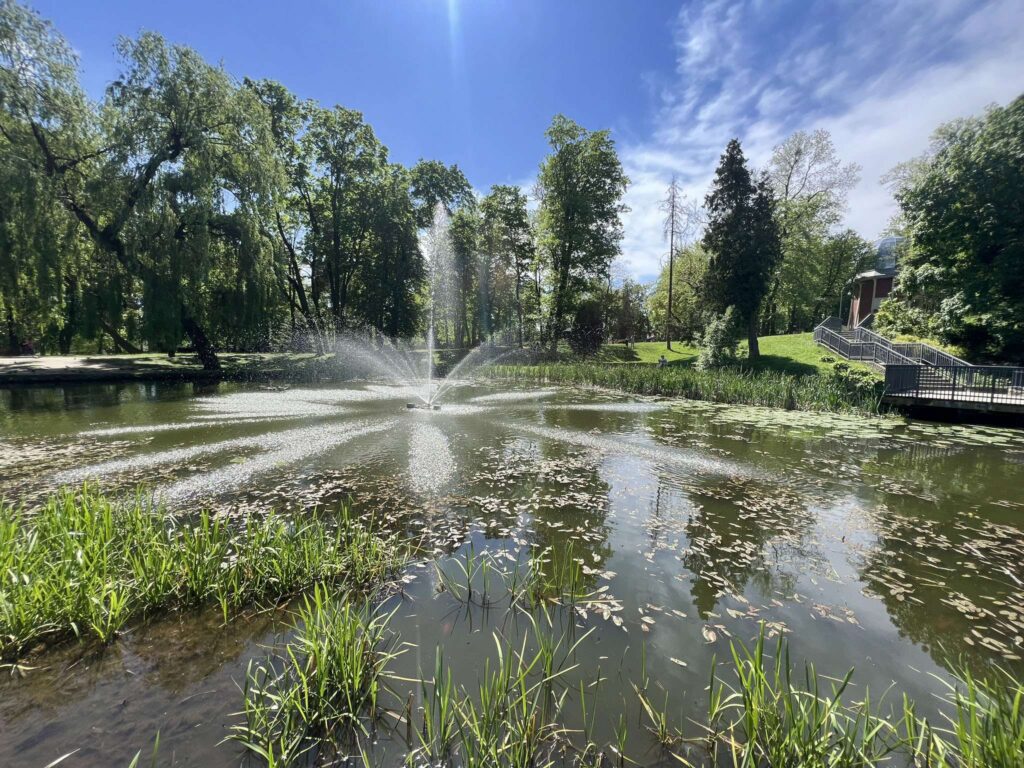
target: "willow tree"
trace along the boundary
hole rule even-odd
[[[548,330],[549,342],[553,348],[563,333],[566,319],[576,307],[584,289],[595,279],[606,279],[612,260],[618,252],[622,234],[620,215],[626,210],[622,198],[628,183],[608,130],[588,131],[565,116],[557,115],[545,133],[552,151],[541,165],[538,184],[541,199],[539,221],[539,244],[548,264],[551,288]]]
[[[146,33],[135,40],[121,39],[117,46],[123,69],[98,106],[87,103],[78,86],[74,54],[61,36],[34,13],[8,1],[3,7],[2,55],[6,61],[4,85],[4,126],[24,125],[9,139],[56,188],[62,204],[81,225],[100,255],[118,266],[141,289],[144,336],[155,346],[173,349],[184,332],[206,369],[220,367],[206,327],[214,308],[223,307],[223,295],[210,289],[209,276],[233,281],[233,295],[247,308],[266,299],[260,285],[264,263],[250,220],[254,208],[268,201],[266,162],[273,152],[266,112],[252,94],[238,87],[222,69],[209,65],[191,48],[168,45],[158,34]],[[220,271],[230,261],[227,275]]]

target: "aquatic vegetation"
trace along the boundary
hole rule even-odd
[[[943,726],[934,726],[916,717],[914,704],[904,696],[904,722],[907,736],[916,764],[938,768],[1007,768],[1020,765],[1024,754],[1024,683],[1007,670],[995,666],[986,676],[979,677],[962,665],[956,669],[954,682],[946,684],[953,713],[943,713],[948,722]]]
[[[487,659],[476,686],[455,688],[439,647],[436,657],[433,680],[423,682],[423,716],[418,745],[411,755],[413,762],[422,757],[434,764],[454,764],[470,768],[525,768],[554,765],[554,748],[568,733],[558,720],[570,692],[567,686],[554,687],[574,667],[569,661],[587,635],[570,642],[563,637],[554,638],[532,617],[533,639],[539,644],[535,651],[528,651],[526,636],[518,647],[499,634],[494,633],[495,657]]]
[[[996,666],[980,679],[964,667],[954,667],[944,716],[949,723],[942,727],[917,716],[915,704],[904,694],[901,714],[873,702],[867,690],[859,701],[844,701],[855,671],[851,668],[842,679],[825,677],[806,661],[802,686],[794,682],[788,644],[780,638],[772,654],[766,653],[764,626],[752,648],[734,640],[730,646],[734,683],[725,682],[712,663],[705,745],[711,764],[746,768],[756,766],[796,765],[813,767],[868,768],[890,762],[935,768],[1008,768],[1019,765],[1024,751],[1024,684],[1008,671]],[[694,764],[679,756],[681,763]],[[687,740],[699,745],[699,738]]]
[[[879,413],[881,406],[880,392],[875,389],[851,388],[835,377],[819,375],[796,376],[774,371],[753,371],[727,368],[703,371],[681,366],[658,367],[637,365],[605,365],[598,363],[556,363],[535,365],[492,365],[481,370],[482,375],[503,381],[598,386],[637,394],[670,396],[723,403],[756,405],[793,410],[863,413]]]
[[[318,582],[347,582],[354,585],[375,584],[395,573],[403,561],[402,549],[394,539],[383,538],[342,510],[335,517],[316,512],[300,521],[274,514],[248,518],[237,526],[204,510],[187,519],[167,517],[141,493],[121,504],[89,486],[57,493],[33,513],[0,501],[0,634],[0,657],[16,657],[37,644],[48,644],[74,636],[109,642],[131,621],[164,610],[217,604],[227,621],[230,611],[263,599],[271,600],[298,592]]]
[[[273,768],[295,765],[309,753],[326,754],[342,744],[351,744],[359,734],[369,734],[378,713],[378,702],[384,683],[385,667],[401,650],[388,632],[389,614],[376,613],[365,604],[358,606],[345,596],[335,598],[321,585],[316,585],[297,611],[297,632],[280,656],[250,664],[243,692],[242,723],[233,726],[229,739],[236,741]]]
[[[839,681],[830,681],[828,693],[822,690],[826,679],[817,673],[812,664],[806,664],[803,687],[794,684],[787,644],[780,637],[772,658],[766,658],[763,628],[753,648],[749,649],[740,642],[732,642],[731,647],[735,684],[731,686],[716,679],[717,671],[712,664],[708,721],[713,756],[725,750],[734,766],[785,765],[818,766],[868,767],[876,765],[899,746],[900,742],[891,723],[876,713],[867,693],[860,702],[847,703],[842,699],[853,675],[852,669]]]

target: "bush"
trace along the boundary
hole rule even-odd
[[[701,343],[701,349],[697,363],[697,368],[703,370],[722,367],[736,361],[739,339],[739,330],[736,323],[734,307],[730,306],[722,315],[716,315],[711,318],[706,327]]]

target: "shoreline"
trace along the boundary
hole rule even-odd
[[[172,358],[155,353],[140,355],[27,356],[19,357],[0,357],[0,388],[28,386],[151,381],[206,382],[224,381],[306,379],[320,376],[326,369],[320,364],[330,360],[334,356],[319,356],[312,353],[227,353],[220,355],[222,369],[214,371],[204,369],[193,354],[183,354]]]

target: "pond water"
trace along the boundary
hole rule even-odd
[[[30,504],[58,486],[96,479],[107,491],[127,491],[143,483],[176,512],[211,506],[235,515],[270,507],[300,510],[347,499],[356,510],[423,542],[423,553],[410,568],[405,588],[385,604],[408,651],[391,665],[398,679],[429,675],[441,645],[458,684],[472,685],[495,650],[494,631],[515,641],[528,627],[508,611],[465,604],[440,587],[434,561],[450,572],[456,557],[488,551],[513,563],[530,549],[579,560],[594,601],[580,610],[555,610],[551,621],[583,638],[570,677],[587,685],[600,678],[598,733],[608,738],[622,711],[630,728],[627,754],[640,765],[668,764],[644,726],[631,684],[644,675],[669,694],[669,717],[692,734],[705,709],[709,664],[728,656],[728,640],[785,633],[794,660],[811,659],[826,674],[841,675],[854,666],[856,691],[889,692],[895,705],[904,690],[930,713],[953,659],[979,666],[995,662],[1024,673],[1024,432],[650,399],[570,389],[510,389],[474,384],[452,387],[440,411],[406,410],[417,393],[398,387],[366,383],[278,390],[242,385],[132,384],[0,391],[0,495]],[[65,766],[124,765],[160,733],[161,765],[238,765],[238,745],[220,744],[240,707],[246,665],[286,638],[287,609],[238,617],[224,627],[218,613],[176,615],[133,629],[106,651],[71,646],[43,655],[25,676],[0,680],[0,766],[39,766],[75,750]],[[381,764],[400,765],[406,752],[400,738],[383,735],[373,749]],[[395,707],[418,695],[418,684],[395,682]],[[579,727],[581,717],[569,703],[564,718],[568,727]]]

